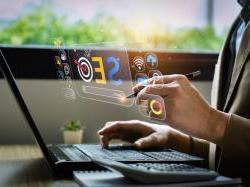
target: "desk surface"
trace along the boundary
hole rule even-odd
[[[42,159],[42,155],[38,147],[34,145],[10,145],[6,146],[0,146],[0,186],[10,187],[28,187],[32,186],[47,187],[78,187],[78,185],[72,181],[68,180],[55,180],[52,175],[50,170],[45,162],[46,161]]]
[[[0,186],[9,187],[29,187],[33,186],[42,187],[79,187],[74,181],[70,180],[57,180],[52,176],[51,172],[42,156],[42,154],[40,150],[37,146],[33,145],[11,145],[5,146],[1,145],[0,148]]]

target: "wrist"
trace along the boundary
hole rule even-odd
[[[229,118],[229,114],[220,111],[213,108],[211,108],[210,111],[210,116],[208,122],[208,126],[210,130],[208,130],[208,140],[218,145],[220,145],[224,137],[225,132],[226,128]]]
[[[187,153],[191,153],[190,136],[189,136],[178,131],[173,129],[174,130],[170,130],[168,133],[167,143],[166,144],[168,148],[170,148],[183,152]]]

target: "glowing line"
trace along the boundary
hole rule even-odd
[[[84,93],[91,94],[93,95],[106,97],[111,98],[119,99],[124,96],[125,96],[125,93],[122,91],[111,89],[101,88],[89,86],[86,86],[82,85],[82,90]]]

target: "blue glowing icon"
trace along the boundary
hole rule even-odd
[[[148,53],[150,54],[147,54],[145,58],[146,64],[148,68],[153,69],[157,68],[158,64],[158,60],[156,55],[152,53]]]
[[[142,84],[143,86],[147,86],[147,81],[149,77],[145,74],[143,73],[137,73],[135,77],[136,79],[136,84]]]
[[[116,86],[118,86],[122,84],[124,82],[120,79],[115,80],[115,75],[119,72],[120,68],[120,64],[118,59],[112,56],[111,56],[107,58],[106,64],[112,64],[113,66],[107,74],[107,76],[110,81],[110,83]]]

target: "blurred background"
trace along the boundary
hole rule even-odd
[[[146,48],[189,51],[218,51],[222,45],[224,39],[231,23],[239,12],[239,6],[236,0],[189,0],[188,2],[184,0],[126,0],[122,1],[112,0],[70,0],[13,0],[3,1],[0,1],[0,44],[6,44],[17,45],[30,44],[49,45],[56,39],[60,39],[64,45],[90,43],[113,42],[121,42],[130,48],[137,48],[136,43],[143,43],[141,47]]]

